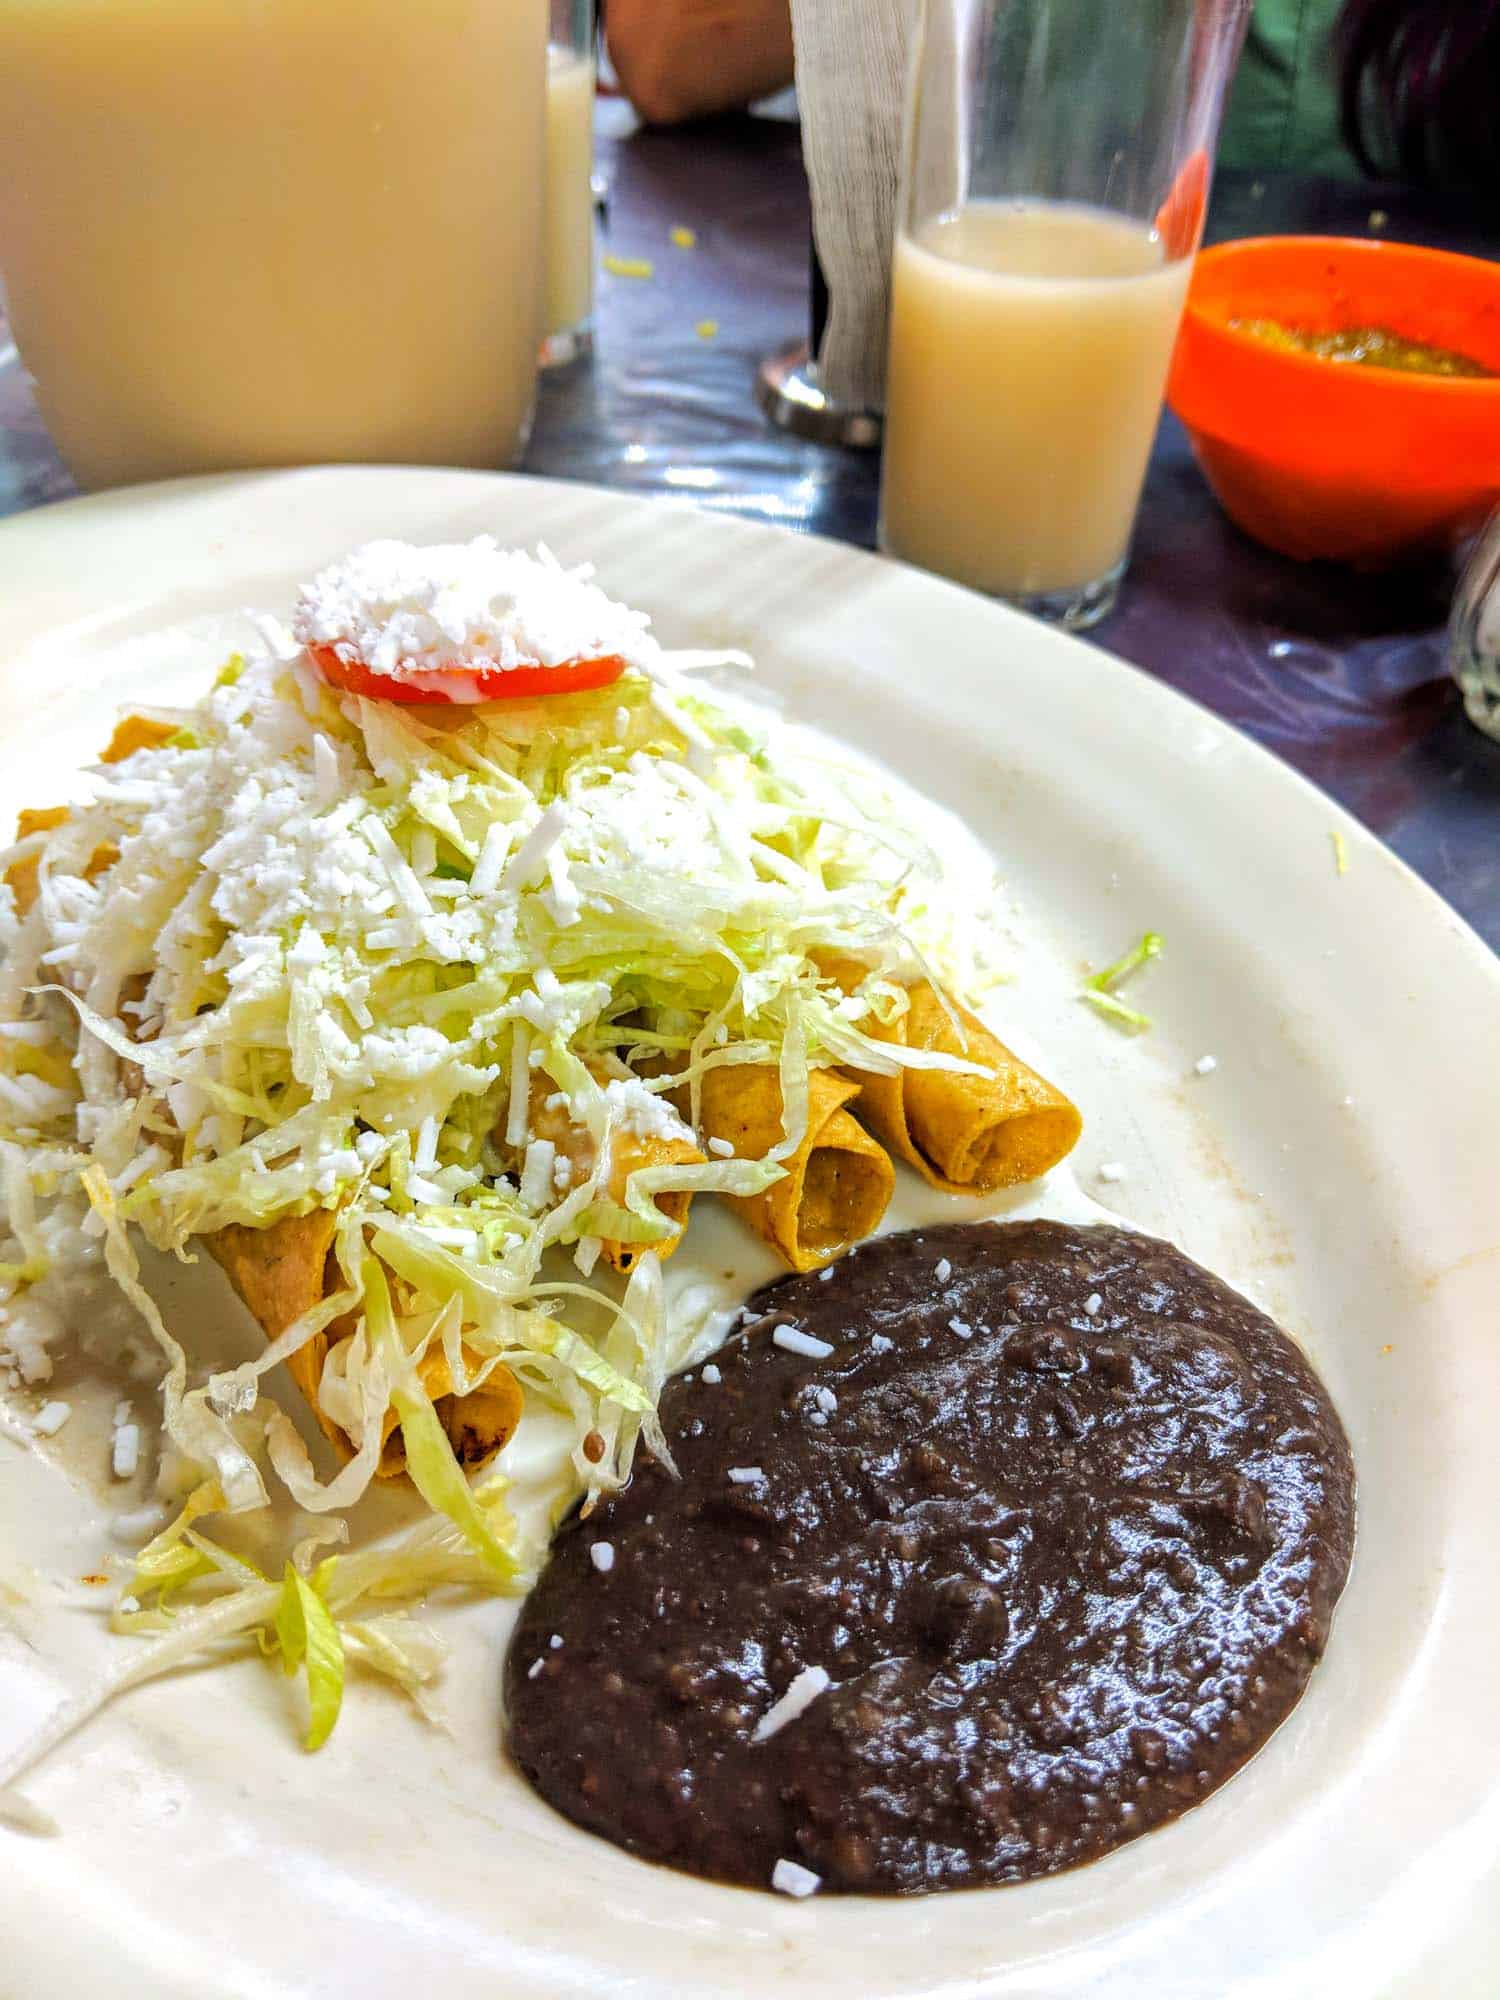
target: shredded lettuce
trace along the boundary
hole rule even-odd
[[[428,1505],[451,1520],[501,1583],[513,1583],[518,1572],[515,1559],[496,1537],[453,1454],[452,1448],[429,1399],[415,1386],[393,1388],[393,1402],[401,1418],[409,1476]]]
[[[502,1545],[475,1499],[430,1399],[403,1346],[391,1306],[388,1283],[377,1257],[367,1259],[364,1275],[365,1318],[375,1350],[390,1356],[396,1370],[391,1383],[391,1402],[400,1418],[410,1480],[430,1507],[453,1522],[500,1584],[513,1583],[518,1569],[513,1554]]]
[[[285,1672],[290,1675],[305,1667],[309,1704],[309,1725],[304,1745],[309,1752],[321,1747],[337,1721],[343,1697],[345,1658],[341,1636],[315,1581],[309,1581],[288,1560],[274,1622]]]
[[[167,1328],[154,1299],[142,1284],[138,1261],[121,1221],[110,1184],[98,1164],[83,1169],[80,1178],[92,1210],[104,1229],[106,1265],[116,1284],[134,1306],[159,1345],[169,1365],[161,1386],[164,1428],[168,1437],[190,1461],[214,1468],[225,1505],[230,1511],[251,1510],[268,1504],[265,1486],[251,1454],[210,1406],[206,1389],[188,1390],[187,1354]]]
[[[310,1718],[307,1748],[319,1748],[338,1718],[346,1667],[351,1661],[420,1697],[441,1671],[447,1650],[432,1632],[410,1617],[408,1608],[444,1588],[496,1589],[493,1564],[477,1554],[471,1539],[443,1515],[395,1537],[323,1561],[310,1577],[292,1563],[280,1582],[269,1580],[253,1563],[195,1529],[194,1521],[222,1509],[223,1495],[209,1482],[192,1494],[177,1520],[142,1551],[112,1620],[116,1631],[142,1639],[116,1666],[59,1708],[0,1764],[0,1818],[23,1830],[45,1831],[44,1817],[11,1789],[51,1751],[124,1692],[187,1666],[257,1650],[307,1674]],[[510,1593],[523,1593],[534,1576],[540,1550],[521,1550],[505,1500],[508,1482],[492,1473],[470,1490],[488,1535],[514,1553],[514,1573],[504,1588]]]
[[[1087,981],[1079,997],[1107,1019],[1132,1033],[1149,1030],[1152,1024],[1149,1016],[1120,1000],[1113,989],[1163,952],[1164,940],[1158,932],[1146,932],[1137,943],[1117,960]]]

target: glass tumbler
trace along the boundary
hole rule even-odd
[[[0,0],[0,264],[16,339],[56,446],[86,487],[243,466],[351,460],[503,467],[520,455],[531,420],[539,345],[547,0],[45,0]]]
[[[542,358],[546,366],[562,365],[587,352],[592,344],[594,269],[593,119],[596,81],[593,0],[551,0],[548,59],[544,338]]]
[[[880,535],[884,550],[1067,626],[1089,626],[1111,609],[1122,574],[1206,202],[1222,103],[1250,6],[1244,0],[925,0],[911,59],[894,259]]]

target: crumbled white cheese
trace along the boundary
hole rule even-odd
[[[534,1213],[539,1213],[549,1205],[552,1193],[556,1158],[556,1148],[554,1142],[544,1139],[534,1139],[527,1145],[520,1184],[520,1198],[524,1206]]]
[[[115,1178],[112,1183],[116,1196],[123,1195],[144,1176],[174,1164],[172,1157],[162,1145],[152,1143],[127,1164]]]
[[[539,899],[559,929],[566,929],[579,922],[583,907],[583,899],[574,882],[565,855],[555,844],[547,858],[548,887],[542,891]]]
[[[32,1428],[38,1435],[51,1437],[61,1430],[72,1414],[72,1404],[61,1400],[54,1400],[45,1403],[32,1420]]]
[[[1096,1291],[1088,1296],[1084,1302],[1084,1313],[1091,1317],[1097,1316],[1101,1310],[1103,1304],[1102,1295]]]
[[[492,537],[480,536],[467,543],[419,547],[393,540],[368,543],[319,573],[301,592],[292,628],[300,643],[336,646],[375,670],[464,700],[464,670],[501,671],[615,654],[636,666],[654,660],[659,651],[645,615],[614,602],[592,581],[589,566],[566,570],[546,551],[502,550]]]
[[[701,1373],[703,1382],[712,1386],[718,1386],[722,1381],[722,1373],[717,1364],[710,1362],[704,1364]]]
[[[417,1173],[425,1175],[434,1169],[437,1163],[437,1148],[438,1123],[435,1116],[429,1116],[421,1121],[417,1143],[412,1156],[412,1167]]]
[[[726,1476],[731,1484],[750,1485],[765,1483],[765,1475],[761,1466],[737,1466],[728,1468]]]
[[[752,1733],[752,1741],[758,1743],[766,1740],[802,1714],[831,1685],[830,1676],[821,1666],[807,1666],[795,1675],[782,1695],[757,1722]]]
[[[595,1570],[601,1573],[608,1573],[614,1566],[616,1553],[613,1543],[601,1540],[590,1544],[590,1558]]]
[[[53,1366],[50,1349],[65,1340],[66,1323],[61,1313],[34,1287],[0,1307],[0,1350],[12,1364],[22,1383],[29,1386],[50,1380]]]
[[[581,1238],[574,1252],[574,1263],[582,1276],[589,1277],[594,1269],[602,1250],[602,1242],[599,1237],[590,1235]]]
[[[140,1449],[140,1428],[132,1419],[131,1404],[127,1401],[120,1401],[115,1408],[112,1421],[111,1456],[111,1469],[116,1479],[130,1479],[138,1470]]]
[[[510,845],[511,827],[503,821],[494,821],[489,825],[477,860],[471,873],[469,886],[471,895],[488,898],[496,890]]]
[[[871,1336],[868,1344],[872,1352],[881,1353],[890,1351],[894,1344],[890,1338],[882,1334],[876,1334]]]
[[[528,1680],[534,1680],[543,1672],[545,1665],[545,1658],[539,1655],[528,1670]]]
[[[314,772],[318,803],[326,809],[336,805],[340,796],[341,784],[338,756],[334,747],[322,733],[318,731],[313,738]]]
[[[734,1157],[734,1148],[732,1143],[720,1136],[710,1136],[707,1141],[707,1151],[716,1157],[723,1158],[729,1158]]]
[[[815,1392],[814,1400],[818,1408],[827,1415],[833,1414],[837,1408],[837,1398],[834,1392],[826,1386],[819,1386]]]
[[[602,981],[559,982],[546,966],[539,966],[533,976],[533,990],[523,992],[513,1004],[517,1014],[530,1026],[566,1041],[581,1022],[597,1014],[609,999],[609,986]],[[529,1058],[532,1067],[539,1067],[544,1050],[536,1045]]]
[[[327,956],[327,947],[317,928],[310,924],[304,924],[295,942],[286,955],[286,964],[290,971],[307,971],[323,963]]]
[[[603,1091],[605,1105],[611,1128],[641,1138],[690,1140],[691,1134],[673,1107],[662,1094],[653,1091],[637,1078],[633,1077],[609,1079]]]
[[[1200,1076],[1208,1075],[1217,1069],[1218,1065],[1217,1058],[1209,1053],[1198,1059],[1194,1066],[1195,1073]]]
[[[832,1344],[795,1327],[782,1325],[776,1327],[772,1334],[772,1343],[786,1350],[811,1359],[823,1359],[835,1352]]]
[[[972,1325],[956,1315],[948,1320],[949,1329],[959,1338],[965,1340],[972,1338],[974,1330]]]
[[[196,1086],[186,1082],[170,1084],[165,1093],[173,1118],[180,1130],[187,1131],[195,1129],[206,1116],[209,1106],[209,1100],[206,1094]]]
[[[833,1278],[835,1269],[834,1265],[830,1263],[822,1268],[818,1274],[819,1282],[825,1282],[829,1281]]]
[[[361,818],[359,828],[384,869],[391,886],[406,915],[415,920],[431,917],[434,913],[431,903],[410,864],[400,852],[384,822],[371,812]]]
[[[946,1284],[952,1275],[952,1264],[948,1258],[942,1257],[934,1267],[934,1274],[939,1284]]]
[[[798,1863],[782,1857],[776,1863],[771,1874],[771,1885],[776,1891],[798,1899],[813,1895],[822,1886],[822,1877]]]
[[[556,800],[541,812],[506,865],[498,886],[506,893],[514,894],[530,887],[541,879],[545,872],[550,852],[568,829],[570,816],[566,804]]]
[[[524,1144],[528,1128],[531,1041],[529,1027],[518,1021],[513,1030],[512,1060],[506,1124],[506,1140],[510,1146],[518,1148]]]
[[[563,1635],[555,1633],[551,1635],[549,1642],[551,1649],[555,1650],[560,1648],[564,1645]]]

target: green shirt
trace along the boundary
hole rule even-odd
[[[1268,171],[1281,169],[1359,179],[1361,170],[1339,133],[1338,87],[1330,40],[1342,0],[1256,0],[1245,46],[1226,110],[1218,156],[1223,166]]]

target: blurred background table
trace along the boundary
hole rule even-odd
[[[877,509],[877,458],[814,445],[770,428],[752,400],[753,373],[764,354],[807,332],[809,211],[795,126],[749,116],[672,132],[638,132],[621,104],[600,107],[599,167],[610,192],[603,248],[615,258],[651,264],[651,276],[601,274],[595,359],[544,378],[527,469],[648,495],[673,494],[701,505],[873,547]],[[1091,637],[1240,725],[1343,802],[1397,851],[1492,944],[1500,949],[1500,750],[1467,724],[1445,669],[1442,631],[1452,581],[1444,576],[1369,576],[1281,559],[1248,541],[1219,514],[1169,413],[1150,467],[1131,570],[1118,611]],[[1295,231],[1390,235],[1484,255],[1500,255],[1500,234],[1478,207],[1376,184],[1222,176],[1210,215],[1209,238]],[[47,439],[0,320],[0,514],[63,498],[73,490]]]

